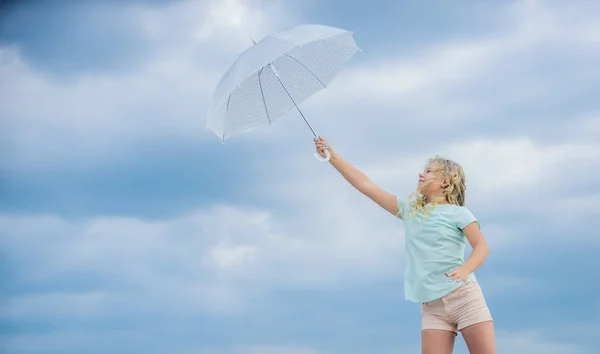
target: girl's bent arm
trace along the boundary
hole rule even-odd
[[[396,216],[399,211],[397,203],[397,197],[385,191],[375,184],[362,172],[343,159],[334,151],[330,150],[331,157],[330,160],[330,164],[354,187],[360,192],[369,198],[390,213]]]
[[[489,253],[490,252],[487,243],[478,226],[476,221],[463,228],[463,232],[473,249],[469,257],[463,265],[465,269],[469,274],[472,273],[483,264]]]

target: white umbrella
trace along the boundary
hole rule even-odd
[[[298,104],[326,87],[346,63],[359,49],[351,32],[334,27],[319,25],[301,25],[290,30],[268,36],[244,51],[221,79],[214,92],[206,124],[222,141],[233,136],[252,130],[262,125],[269,124],[295,106],[316,139],[317,135],[298,106]],[[315,154],[320,161],[328,161],[330,156],[327,150],[325,159]]]

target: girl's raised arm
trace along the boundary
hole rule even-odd
[[[315,140],[316,151],[323,157],[325,157],[325,148],[329,151],[331,157],[329,161],[332,166],[354,187],[360,192],[393,215],[398,215],[399,210],[396,196],[385,191],[375,184],[362,172],[340,157],[332,148],[325,139],[321,138]]]

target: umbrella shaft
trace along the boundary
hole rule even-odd
[[[292,101],[295,106],[305,122],[308,126],[315,138],[317,135],[308,121],[301,110],[296,102],[279,76],[275,68],[272,64],[269,64],[270,69],[271,68],[280,84],[281,84],[288,96]]]

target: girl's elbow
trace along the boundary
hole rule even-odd
[[[489,255],[490,251],[489,247],[488,247],[487,243],[483,242],[474,247],[474,250],[477,250],[486,257]]]
[[[485,244],[483,248],[483,250],[485,257],[488,257],[490,253],[490,250],[487,244]]]

